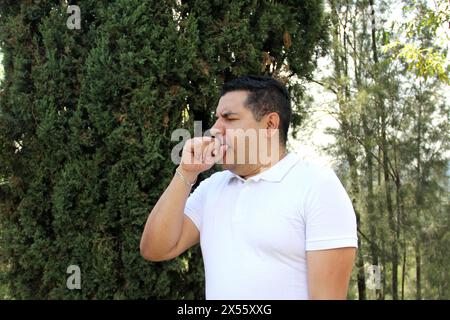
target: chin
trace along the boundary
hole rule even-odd
[[[236,168],[237,170],[236,166],[237,166],[236,164],[232,164],[226,163],[225,159],[224,162],[221,164],[220,165],[224,170],[228,170],[234,173],[236,173]]]
[[[232,170],[234,166],[230,164],[223,163],[219,165],[221,166],[221,168],[225,169],[223,170],[227,170],[234,171]]]

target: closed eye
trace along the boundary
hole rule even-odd
[[[231,112],[227,111],[220,114],[220,115],[223,119],[231,121],[232,120],[239,120],[236,118],[233,117],[238,115],[238,114],[234,112]],[[217,118],[220,116],[218,115],[216,115],[216,119]]]

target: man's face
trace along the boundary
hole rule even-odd
[[[251,110],[244,106],[248,95],[248,91],[230,91],[220,98],[216,111],[216,121],[210,131],[213,136],[220,140],[221,144],[227,144],[228,148],[223,159],[223,167],[237,174],[244,174],[245,168],[256,163],[256,158],[258,154],[260,136],[266,128],[266,119],[264,116],[260,121],[256,121]]]

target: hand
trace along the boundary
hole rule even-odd
[[[221,145],[220,140],[210,137],[195,137],[195,138],[187,140],[185,146],[183,147],[180,168],[181,170],[195,180],[198,174],[211,168],[216,163],[222,159],[228,146],[226,145]]]

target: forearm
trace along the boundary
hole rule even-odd
[[[152,210],[147,220],[141,240],[141,253],[147,260],[157,261],[169,259],[178,255],[185,250],[199,241],[199,232],[189,219],[184,217],[184,209],[191,190],[191,183],[195,181],[199,173],[209,170],[224,154],[226,148],[223,146],[218,146],[211,137],[197,137],[187,141],[183,149],[181,164],[177,169],[181,176],[176,174]]]
[[[170,183],[152,210],[147,220],[141,241],[141,251],[147,252],[147,255],[158,256],[164,255],[171,251],[176,245],[182,232],[185,205],[191,189],[179,176],[174,175]],[[185,172],[179,168],[180,172],[187,180],[192,182],[196,179],[196,175]]]
[[[312,251],[307,252],[308,285],[309,287],[309,298],[314,300],[319,299],[324,299],[328,300],[335,299],[346,299],[348,288],[350,278],[355,257],[356,248],[352,247],[344,247],[342,248]]]

